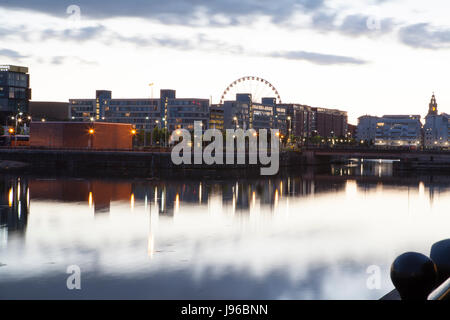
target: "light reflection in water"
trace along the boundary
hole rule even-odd
[[[252,179],[232,179],[219,181],[170,179],[121,181],[70,179],[49,180],[27,177],[0,176],[2,199],[0,226],[0,285],[8,289],[0,292],[0,297],[71,297],[69,292],[59,290],[65,283],[65,269],[68,264],[78,264],[87,275],[88,289],[82,291],[82,297],[113,298],[295,298],[331,299],[336,298],[377,299],[390,290],[389,265],[401,252],[414,250],[428,254],[432,243],[448,237],[450,194],[450,177],[419,175],[400,176],[393,174],[391,164],[366,161],[360,164],[345,166],[333,166],[330,171],[312,171]],[[366,287],[366,268],[371,265],[379,265],[383,273],[381,290],[370,291]],[[83,214],[94,207],[95,216]],[[28,201],[20,200],[24,191]],[[109,290],[109,284],[121,290]]]

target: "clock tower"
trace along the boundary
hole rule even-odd
[[[429,106],[428,116],[429,115],[436,115],[438,114],[438,110],[437,108],[438,106],[436,101],[435,94],[433,93]]]

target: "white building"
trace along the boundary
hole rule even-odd
[[[420,146],[422,142],[422,125],[420,119],[420,115],[384,115],[379,121],[376,126],[375,145],[380,146]]]
[[[436,99],[434,94],[433,94],[429,107],[428,115],[426,116],[426,120],[424,128],[424,146],[427,148],[448,148],[450,143],[450,132],[449,119],[450,115],[443,113],[438,116],[438,111]]]
[[[356,139],[359,141],[367,143],[373,143],[375,142],[376,132],[377,123],[381,122],[382,121],[380,117],[366,115],[358,118],[358,123],[356,131]]]

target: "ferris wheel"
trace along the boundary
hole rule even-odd
[[[278,104],[282,103],[281,102],[281,98],[276,88],[268,81],[262,78],[254,76],[246,76],[238,79],[229,84],[223,93],[221,97],[220,104],[227,100],[236,100],[236,94],[240,93],[251,94],[252,96],[252,102],[257,103],[261,103],[261,98],[275,98]]]

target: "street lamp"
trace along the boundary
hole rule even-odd
[[[133,128],[131,131],[131,133],[133,141],[133,148],[134,146],[134,145],[136,141],[135,136],[136,138],[137,130]]]
[[[290,144],[291,140],[291,136],[292,126],[291,116],[288,116],[287,119],[289,121],[288,134],[288,141]]]

